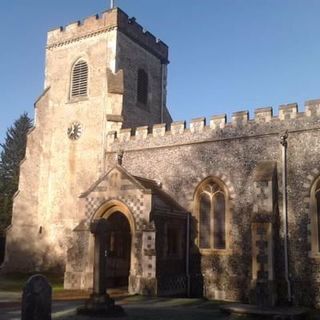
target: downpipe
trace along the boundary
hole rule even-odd
[[[280,137],[280,143],[282,147],[282,183],[283,205],[283,219],[284,241],[284,261],[285,279],[287,286],[287,300],[290,305],[292,301],[291,285],[289,275],[289,268],[288,245],[288,217],[287,202],[288,204],[287,197],[287,150],[288,144],[287,140],[288,136],[288,130]]]

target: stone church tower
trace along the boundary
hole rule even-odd
[[[80,194],[87,190],[101,175],[105,169],[105,151],[107,147],[107,133],[122,128],[150,125],[157,123],[171,123],[171,118],[166,107],[166,79],[168,59],[168,47],[119,9],[115,8],[102,14],[50,31],[47,39],[45,73],[45,90],[35,104],[35,126],[28,136],[26,156],[21,168],[19,190],[15,196],[12,223],[7,232],[6,268],[11,271],[57,270],[65,267],[67,250],[70,246],[72,230],[79,224],[80,216],[78,204]]]
[[[29,132],[25,160],[21,163],[19,189],[14,199],[12,225],[8,228],[4,271],[63,271],[65,289],[87,289],[92,287],[97,256],[106,274],[107,287],[128,285],[129,294],[202,296],[212,299],[242,301],[272,306],[282,301],[304,305],[320,306],[320,100],[306,101],[304,111],[300,111],[296,103],[281,105],[276,116],[271,107],[258,108],[251,119],[248,111],[234,112],[229,122],[225,114],[212,116],[209,121],[201,117],[192,120],[188,127],[184,121],[173,122],[166,107],[166,79],[168,59],[168,47],[116,7],[102,14],[49,32],[46,51],[45,90],[35,104],[35,127]]]

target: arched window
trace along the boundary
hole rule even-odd
[[[138,103],[140,103],[144,105],[147,105],[148,99],[148,75],[145,70],[141,69],[138,70],[137,89],[137,99]]]
[[[87,63],[83,60],[79,60],[74,66],[72,72],[71,93],[71,98],[87,96],[88,76],[88,67]]]
[[[213,178],[208,178],[202,183],[200,185],[197,190],[195,200],[196,201],[195,208],[196,208],[199,226],[199,245],[200,249],[226,249],[226,209],[226,193],[223,184],[219,181]]]
[[[320,255],[320,176],[314,183],[312,186],[311,191],[310,197],[311,203],[310,207],[311,213],[311,248],[313,253],[317,255]]]

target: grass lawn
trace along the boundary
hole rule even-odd
[[[63,275],[51,274],[44,274],[47,278],[52,287],[53,291],[53,300],[77,300],[84,299],[88,297],[90,293],[88,291],[78,290],[64,290],[63,285]],[[29,277],[37,273],[32,274],[13,273],[9,274],[0,274],[0,291],[14,292],[18,293],[22,293],[22,290]]]
[[[46,276],[53,289],[53,300],[81,300],[89,298],[91,292],[86,290],[65,290],[63,287],[63,276],[55,274],[45,274],[41,273]],[[22,293],[22,290],[29,277],[37,273],[30,274],[16,273],[12,273],[10,274],[0,274],[0,291],[4,292],[17,293]],[[112,289],[107,292],[115,298],[120,297],[124,297],[125,294],[123,290]]]
[[[32,274],[12,273],[10,274],[0,274],[0,290],[2,291],[6,291],[17,292],[21,291],[29,277],[37,273]],[[63,290],[63,277],[62,275],[50,274],[45,274],[49,281],[52,286],[54,292],[61,291]]]

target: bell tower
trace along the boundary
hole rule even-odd
[[[107,133],[124,128],[172,122],[171,118],[166,106],[166,82],[168,58],[168,46],[140,26],[134,18],[129,18],[120,8],[113,8],[105,12],[48,32],[46,51],[45,78],[45,90],[35,104],[35,127],[28,137],[26,158],[21,166],[19,190],[14,202],[12,226],[8,233],[6,262],[11,271],[20,269],[29,270],[52,268],[64,265],[70,234],[80,220],[77,208],[79,195],[101,176],[105,169],[104,156],[107,140]],[[26,236],[29,240],[28,247],[24,248],[21,243]],[[24,262],[29,260],[29,266]]]
[[[46,67],[45,88],[50,87],[51,93],[54,97],[52,103],[80,105],[91,105],[91,113],[93,104],[100,109],[104,109],[108,119],[112,122],[117,117],[122,118],[123,127],[133,127],[158,123],[171,123],[171,118],[166,107],[166,93],[168,54],[168,47],[162,42],[136,22],[136,18],[129,18],[120,8],[112,8],[101,15],[97,15],[48,32],[48,37],[46,55]],[[73,88],[74,81],[81,80],[80,68],[74,69],[81,62],[86,69],[84,84],[86,90],[77,95]]]

